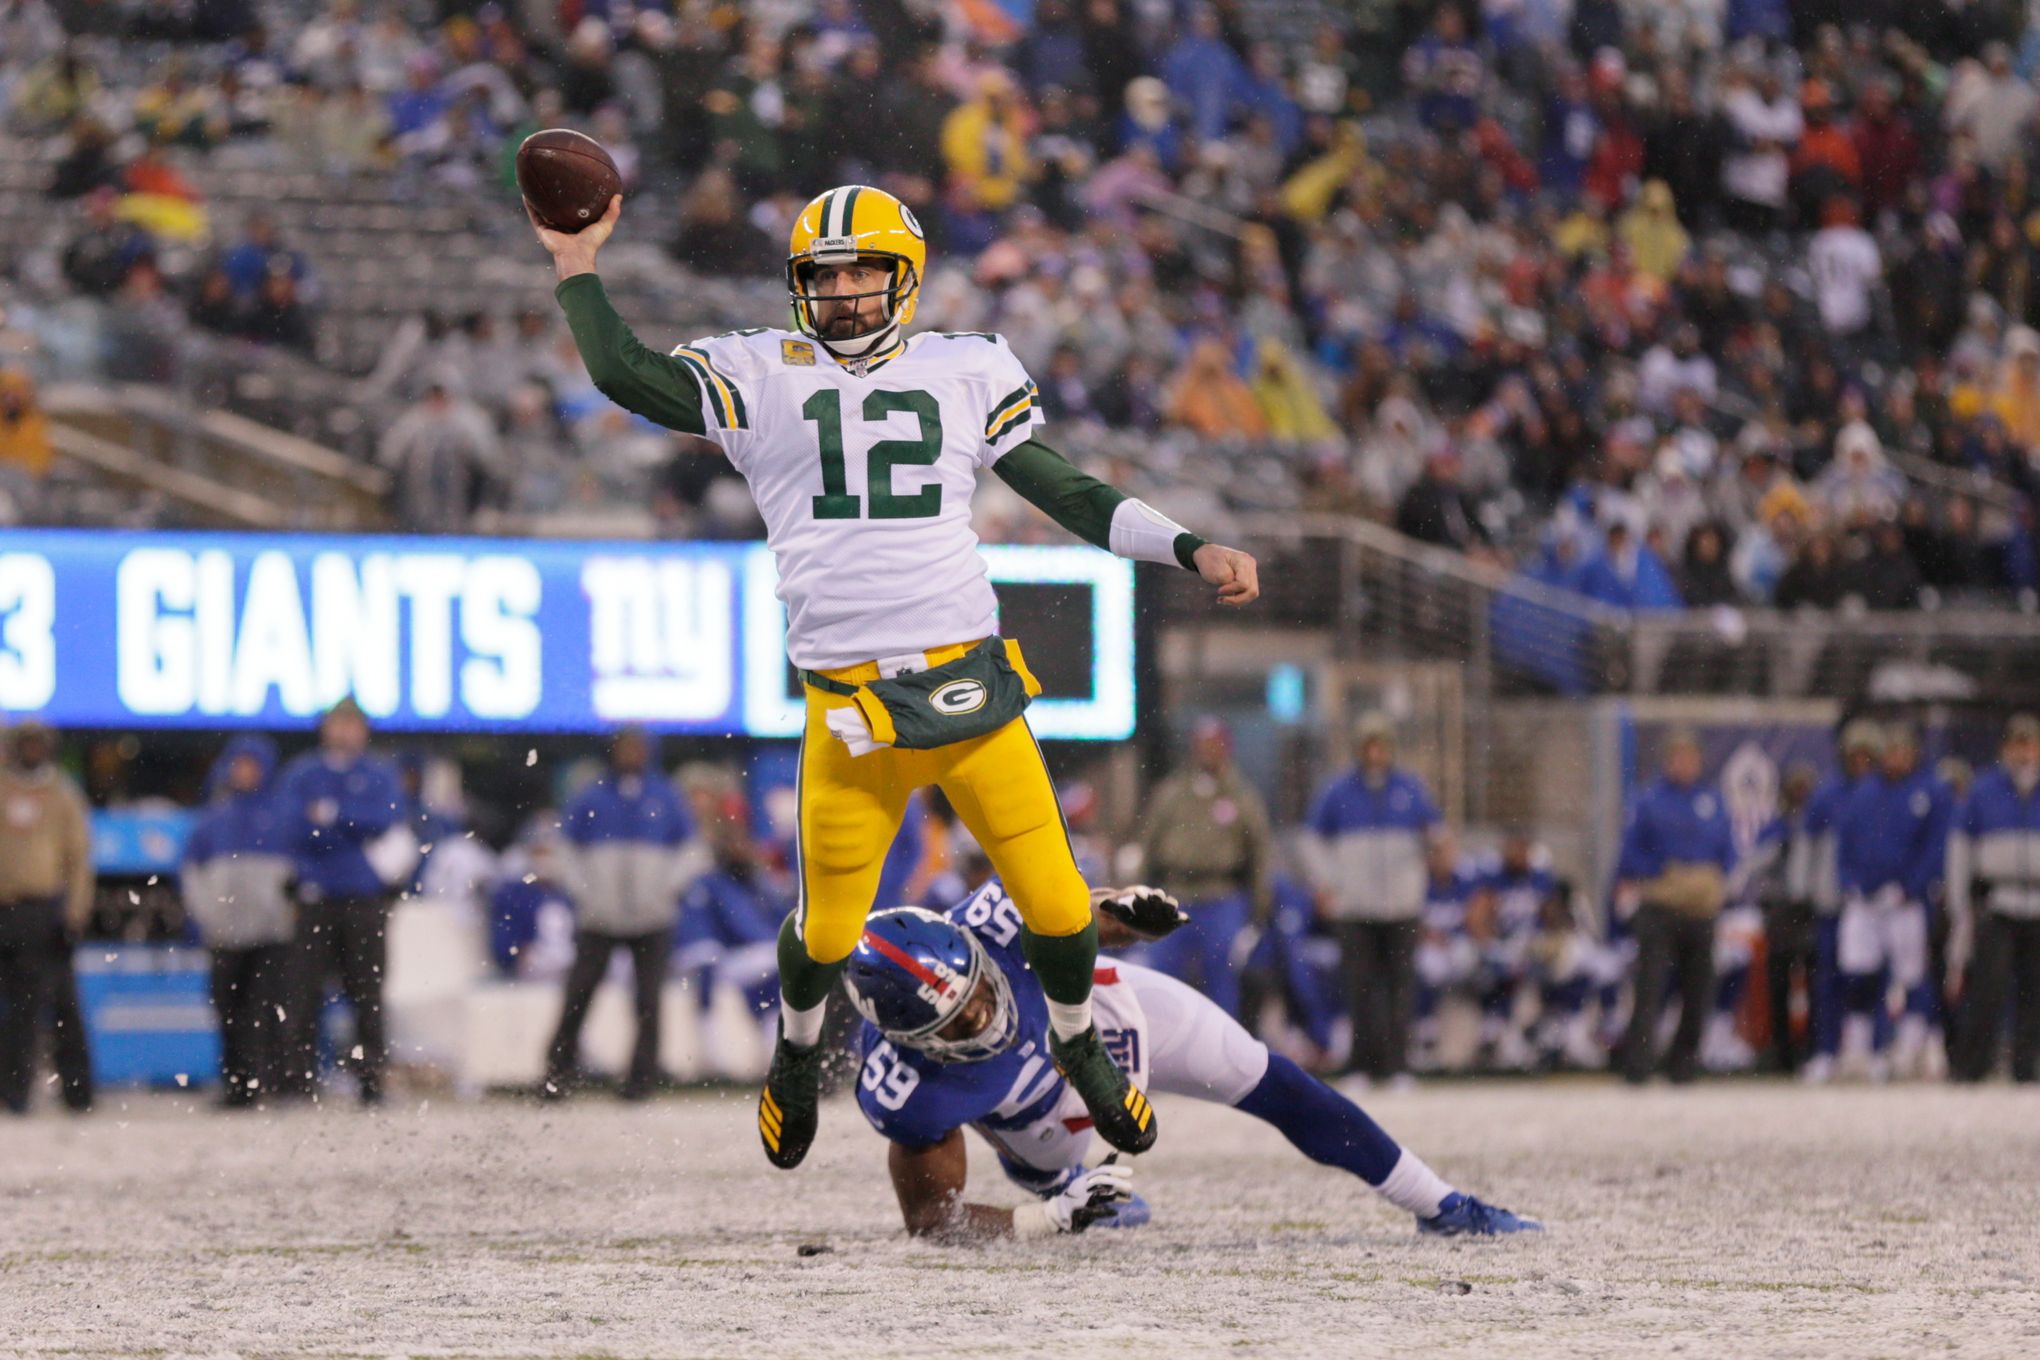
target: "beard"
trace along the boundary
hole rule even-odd
[[[853,339],[868,334],[880,324],[876,317],[867,318],[854,309],[844,308],[822,323],[821,330],[823,336],[829,339],[844,340]]]

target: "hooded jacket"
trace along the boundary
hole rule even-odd
[[[277,752],[269,738],[251,734],[234,737],[214,763],[207,779],[208,806],[186,842],[179,883],[186,909],[198,924],[206,944],[217,949],[240,949],[289,942],[295,930],[295,910],[285,890],[293,870],[293,850],[283,812],[272,786]],[[231,791],[227,776],[235,761],[245,756],[254,758],[262,768],[262,784],[252,792]]]

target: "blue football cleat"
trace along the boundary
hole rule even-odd
[[[1454,1236],[1463,1235],[1493,1236],[1526,1232],[1543,1232],[1543,1226],[1539,1221],[1521,1216],[1455,1191],[1442,1202],[1438,1214],[1428,1219],[1418,1218],[1417,1226],[1420,1235]]]
[[[1100,1219],[1090,1225],[1090,1230],[1131,1229],[1147,1225],[1151,1220],[1151,1208],[1142,1196],[1136,1193],[1128,1200],[1117,1205],[1113,1216]]]

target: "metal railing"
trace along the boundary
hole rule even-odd
[[[2013,693],[2040,674],[2040,615],[2016,609],[1958,608],[1896,612],[1724,609],[1631,613],[1515,576],[1505,569],[1415,541],[1377,523],[1312,515],[1252,515],[1236,522],[1241,540],[1263,558],[1264,620],[1328,631],[1341,658],[1446,660],[1466,666],[1470,697],[1492,694],[1722,694],[1834,697],[1868,693],[1880,683],[1930,685],[1944,692]],[[1230,620],[1188,576],[1166,580],[1163,606],[1169,623],[1196,625]]]

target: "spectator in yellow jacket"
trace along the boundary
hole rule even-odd
[[[1025,146],[1029,119],[1010,74],[993,68],[979,78],[976,97],[952,110],[943,123],[940,146],[953,190],[967,207],[1000,211],[1014,204],[1033,171]]]
[[[37,404],[33,383],[25,372],[15,368],[0,368],[0,465],[17,470],[39,480],[48,472],[52,456],[46,418]]]

